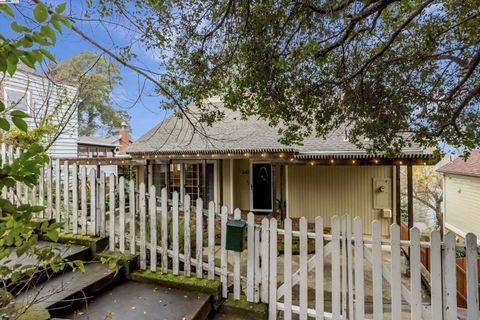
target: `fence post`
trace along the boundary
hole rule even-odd
[[[264,304],[269,302],[269,259],[270,261],[269,254],[269,249],[270,245],[269,242],[270,236],[269,225],[269,221],[267,218],[263,218],[261,223],[262,227],[261,234],[262,241],[261,242],[261,278],[262,276],[261,283],[261,300]]]
[[[285,287],[284,296],[284,320],[291,320],[292,316],[292,221],[288,216],[284,221],[284,283]]]
[[[321,216],[317,216],[315,220],[315,297],[316,319],[319,320],[324,318],[324,247],[324,234],[323,219]]]
[[[233,292],[235,301],[240,299],[241,291],[240,274],[241,276],[241,253],[239,252],[234,252],[234,279],[233,284],[234,288],[234,292]],[[240,209],[236,208],[234,212],[234,219],[240,219],[241,217],[241,213]]]
[[[114,252],[115,248],[115,195],[114,191],[115,187],[115,177],[113,173],[112,172],[109,176],[109,250]]]
[[[82,235],[86,235],[87,231],[87,170],[85,166],[80,167],[81,179],[81,209],[82,213],[81,220],[81,231]],[[49,192],[50,197],[51,196],[51,192]]]
[[[136,199],[135,190],[135,182],[132,178],[129,182],[129,204],[130,220],[129,224],[130,230],[130,253],[131,255],[135,255],[136,251],[136,239],[135,235],[136,221],[136,207],[135,203]]]
[[[156,215],[157,208],[156,203],[156,187],[152,184],[149,189],[149,196],[150,196],[149,200],[150,206],[149,204],[150,214],[150,270],[155,273],[157,269],[157,228],[156,224],[157,220]]]
[[[60,160],[56,158],[55,163],[55,211],[56,217],[55,221],[58,222],[62,221],[61,220],[61,199],[60,192],[61,194],[60,173]]]
[[[227,271],[227,261],[226,238],[226,226],[228,215],[228,209],[226,206],[222,206],[221,211],[221,271],[222,293],[222,297],[226,299],[228,294]],[[187,199],[187,194],[184,198]]]
[[[269,290],[269,319],[273,320],[277,319],[277,222],[275,218],[271,218],[270,221],[270,261],[269,265],[270,269]]]
[[[191,208],[190,195],[185,194],[184,199],[184,206],[183,204],[184,210],[184,273],[186,277],[190,277],[191,273],[191,241],[190,222]]]
[[[203,202],[201,198],[198,198],[196,202],[196,278],[202,278],[203,268],[203,211],[202,213],[203,207]]]
[[[341,313],[341,301],[340,303],[341,296],[340,287],[341,289],[340,276],[340,225],[340,220],[338,216],[334,216],[331,220],[332,242],[332,266],[331,270],[332,276],[332,320],[339,320]]]
[[[364,296],[364,254],[363,250],[364,246],[363,239],[363,227],[362,220],[359,216],[354,219],[355,255],[355,319],[364,319],[365,315]]]
[[[100,212],[99,219],[99,230],[101,238],[106,236],[106,183],[106,179],[105,172],[101,172],[100,174],[99,191],[99,207]]]
[[[162,232],[161,239],[162,243],[161,245],[162,255],[161,260],[162,258],[162,273],[168,273],[168,197],[167,188],[163,188],[161,192],[161,213],[162,217],[161,228],[161,234]]]
[[[455,234],[452,232],[448,232],[444,237],[445,242],[444,271],[444,278],[445,304],[444,311],[446,319],[455,319],[457,316],[457,300],[456,277],[456,245]]]
[[[254,274],[255,270],[254,259],[254,250],[255,252],[254,244],[254,240],[255,218],[253,213],[249,212],[247,216],[247,288],[246,297],[248,302],[253,302],[254,290],[254,279],[255,275]]]
[[[467,289],[467,319],[470,320],[479,319],[479,308],[478,285],[478,259],[477,236],[469,232],[466,236],[466,255]]]
[[[72,206],[73,226],[73,234],[78,234],[78,166],[75,162],[72,166]],[[43,202],[43,187],[41,191],[41,198]],[[43,184],[43,180],[40,185],[41,187]]]
[[[139,201],[140,205],[140,269],[145,271],[146,267],[146,214],[145,189],[145,185],[142,181],[140,184],[140,197]]]
[[[443,319],[443,291],[442,284],[443,280],[442,273],[441,243],[441,236],[439,231],[433,231],[430,236],[431,245],[430,258],[430,263],[431,271],[430,269],[431,281],[431,301],[432,319]]]
[[[210,200],[208,208],[208,279],[213,280],[215,277],[215,203]]]
[[[95,169],[92,168],[90,172],[90,217],[91,221],[90,230],[91,235],[94,236],[96,235],[97,213],[96,206],[97,208],[97,202],[96,187],[97,183],[96,178],[96,173]]]
[[[64,160],[63,172],[64,170],[63,174],[64,182],[63,180],[64,188],[64,218],[64,232],[67,233],[69,232],[69,166],[68,161]]]
[[[123,176],[121,176],[120,175],[118,188],[119,192],[119,248],[120,252],[124,253],[125,251],[125,181]]]
[[[173,274],[178,276],[179,270],[179,195],[177,191],[173,191],[172,214],[172,232],[173,236],[172,241],[172,247],[173,251],[172,264]]]

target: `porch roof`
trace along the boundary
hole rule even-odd
[[[225,109],[220,102],[212,105],[226,115],[222,121],[214,122],[211,126],[203,125],[197,121],[195,129],[187,119],[178,117],[174,115],[165,119],[128,147],[125,151],[135,157],[149,155],[185,155],[262,153],[289,153],[293,157],[299,160],[340,158],[338,159],[362,159],[382,157],[386,156],[369,154],[345,139],[346,126],[342,127],[331,132],[327,137],[323,138],[312,136],[305,139],[302,145],[289,146],[279,143],[279,137],[278,128],[269,126],[267,121],[254,117],[243,119],[240,113]],[[431,154],[417,144],[412,144],[412,147],[406,148],[393,159],[415,158],[428,159]],[[365,145],[369,145],[370,141],[365,141]],[[189,120],[195,120],[195,115]]]

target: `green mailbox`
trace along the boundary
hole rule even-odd
[[[245,234],[246,236],[245,229],[246,225],[247,225],[246,221],[238,219],[229,219],[227,222],[227,230],[226,245],[226,249],[238,252],[242,252],[244,250]]]

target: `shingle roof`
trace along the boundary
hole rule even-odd
[[[102,146],[111,146],[115,147],[120,145],[119,144],[120,140],[118,136],[79,136],[78,139],[78,143],[80,144],[84,144]]]
[[[202,134],[195,131],[185,118],[180,118],[176,116],[170,116],[146,133],[127,148],[126,152],[132,154],[175,154],[214,153],[273,152],[292,152],[306,159],[338,156],[342,157],[367,155],[365,151],[360,149],[345,139],[345,128],[341,128],[334,131],[325,138],[310,137],[305,139],[302,145],[287,146],[279,142],[278,128],[270,127],[266,121],[255,117],[243,119],[239,113],[223,108],[221,104],[214,105],[225,112],[225,119],[215,122],[210,126],[198,124],[198,128],[203,128]],[[406,155],[423,155],[427,153],[421,147],[413,147],[403,150]]]
[[[462,157],[460,157],[451,162],[446,164],[437,170],[437,171],[445,173],[453,173],[465,175],[471,175],[480,176],[480,150],[475,150],[477,151],[472,151],[466,162]]]

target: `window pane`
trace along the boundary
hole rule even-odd
[[[25,112],[29,112],[28,103],[28,94],[25,92],[21,92],[19,91],[6,88],[6,92],[7,100],[8,107],[14,106],[14,109],[20,110]]]

